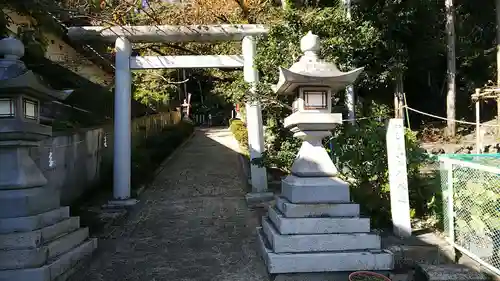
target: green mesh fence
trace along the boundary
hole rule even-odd
[[[491,269],[500,275],[500,154],[484,154],[480,155],[468,154],[456,154],[452,155],[444,155],[439,157],[443,201],[444,223],[445,233],[455,245],[468,251],[472,258],[488,265]]]

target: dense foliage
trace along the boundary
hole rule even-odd
[[[388,172],[388,163],[386,141],[386,135],[387,131],[385,121],[390,117],[388,108],[381,106],[373,106],[370,116],[380,116],[380,118],[361,120],[354,125],[346,124],[337,128],[333,132],[333,153],[335,161],[344,178],[351,183],[351,193],[354,201],[361,204],[362,211],[372,216],[374,225],[383,226],[390,222],[390,206]],[[420,217],[428,215],[434,215],[437,211],[434,197],[439,195],[439,185],[429,184],[421,174],[421,168],[430,160],[419,145],[414,132],[406,129],[405,140],[411,212],[412,217]]]
[[[182,101],[178,93],[185,85],[188,92],[193,93],[195,102],[193,109],[208,113],[206,101],[213,97],[214,103],[243,103],[256,99],[262,102],[267,152],[255,162],[271,167],[277,167],[285,171],[290,167],[300,143],[283,127],[283,118],[290,114],[290,98],[276,96],[269,86],[277,82],[278,66],[288,67],[300,57],[299,40],[306,32],[311,31],[320,36],[322,41],[321,55],[325,60],[336,62],[341,71],[364,66],[365,70],[355,86],[356,92],[362,99],[358,100],[359,109],[358,116],[371,117],[352,125],[343,125],[333,132],[334,156],[345,177],[352,181],[354,198],[370,212],[380,218],[380,225],[388,220],[387,170],[384,121],[392,114],[386,105],[392,105],[395,76],[403,76],[408,105],[444,116],[445,95],[446,53],[444,34],[444,3],[432,0],[370,0],[358,1],[354,4],[352,20],[348,19],[340,1],[303,1],[285,0],[286,10],[274,1],[256,0],[237,1],[231,0],[193,0],[186,4],[171,4],[164,1],[149,1],[147,6],[142,5],[142,1],[95,1],[71,0],[47,1],[59,4],[50,6],[54,13],[69,19],[79,17],[87,19],[86,24],[121,25],[134,25],[240,23],[265,23],[271,26],[267,38],[259,38],[256,62],[261,79],[256,96],[249,95],[248,88],[240,71],[204,70],[190,70],[187,74],[189,81],[185,84],[180,82],[184,79],[177,70],[154,70],[136,73],[134,77],[134,96],[143,103],[156,108]],[[457,117],[463,117],[471,113],[469,100],[472,89],[494,79],[495,18],[493,0],[475,6],[474,1],[456,1],[457,63],[458,74]],[[424,215],[434,211],[437,194],[423,181],[418,172],[420,164],[425,160],[413,132],[406,131],[411,199],[415,215]],[[236,54],[240,52],[240,44],[223,42],[212,44],[187,43],[179,44],[138,44],[134,50],[138,55]],[[244,123],[234,121],[230,126],[241,144],[247,143]],[[338,93],[334,100],[337,111],[343,112],[343,93]],[[411,114],[412,128],[426,118]]]

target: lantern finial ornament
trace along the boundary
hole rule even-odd
[[[24,52],[24,47],[23,43],[19,40],[13,37],[8,37],[0,40],[0,56],[2,56],[6,59],[13,59],[17,60],[24,56],[25,50]]]
[[[344,88],[348,85],[352,84],[363,70],[363,67],[346,72],[340,71],[334,63],[328,62],[320,59],[318,55],[321,47],[320,40],[318,36],[309,31],[301,40],[300,45],[301,49],[305,54],[289,68],[279,68],[280,74],[278,83],[274,88],[275,92],[279,94],[287,94],[296,95],[296,89],[302,86],[317,86],[328,87],[333,91],[337,91]]]
[[[317,54],[320,50],[320,40],[318,36],[309,31],[301,40],[300,45],[301,50],[307,57],[307,55],[311,55],[316,56]]]

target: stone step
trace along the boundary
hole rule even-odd
[[[341,217],[333,218],[329,217],[299,218],[286,218],[275,208],[269,208],[268,216],[278,230],[280,234],[316,234],[339,233],[370,233],[370,218],[346,217]]]
[[[48,250],[45,246],[40,248],[30,249],[2,250],[0,250],[0,270],[10,270],[17,269],[38,267],[44,265],[47,260]]]
[[[432,265],[426,264],[418,264],[415,274],[415,280],[428,281],[483,281],[490,280],[486,274],[476,271],[464,265],[458,264]]]
[[[343,271],[370,270],[393,270],[393,261],[392,254],[388,252],[380,250],[358,251],[325,252],[309,253],[273,253],[266,244],[262,228],[258,228],[258,241],[261,252],[269,273],[273,274],[282,273],[328,272]]]
[[[262,222],[262,227],[270,247],[274,253],[288,253],[311,252],[345,251],[352,250],[373,250],[381,248],[381,239],[377,234],[367,233],[339,234],[341,233],[329,234],[293,235],[281,235],[275,228],[269,219],[265,218]]]
[[[97,238],[91,238],[72,250],[56,258],[50,263],[41,267],[15,270],[6,270],[0,271],[0,281],[11,281],[15,280],[24,281],[51,281],[55,280],[60,281],[65,281],[70,276],[64,274],[70,270],[82,260],[85,258],[90,256],[97,247]],[[64,276],[64,278],[58,278]]]
[[[54,281],[63,281],[71,280],[75,279],[70,277],[73,277],[73,275],[82,270],[84,270],[89,267],[92,260],[92,256],[91,255],[87,255],[87,256],[82,257],[78,262],[69,269],[65,271],[60,275],[59,275],[54,279],[51,280]]]
[[[80,217],[70,217],[69,219],[65,220],[53,225],[41,229],[43,243],[46,243],[56,239],[64,235],[68,234],[77,230],[80,228]]]
[[[57,239],[52,241],[47,244],[48,252],[48,260],[52,259],[65,253],[79,245],[89,237],[89,229],[85,227],[86,228],[81,228],[77,230],[66,235],[62,236]]]
[[[276,206],[280,212],[284,214],[285,217],[295,218],[308,217],[358,217],[360,214],[360,209],[359,204],[351,203],[341,203],[319,204],[300,204],[292,203],[284,197],[278,196],[276,199]]]
[[[79,228],[80,222],[79,217],[72,217],[67,219],[40,229],[28,232],[18,232],[6,234],[0,234],[0,250],[29,249],[37,248],[41,246],[45,243],[54,239],[62,235],[73,231]]]
[[[15,232],[27,232],[45,227],[56,223],[69,218],[70,210],[68,206],[58,208],[39,214],[31,216],[22,217],[6,218],[0,218],[0,234],[5,234]]]
[[[0,250],[0,270],[13,269],[32,268],[41,266],[47,263],[47,261],[56,257],[76,247],[88,238],[88,228],[82,228],[60,237],[39,248],[29,249]]]
[[[11,190],[0,190],[0,218],[10,218],[31,216],[49,211],[59,207],[60,205],[60,201],[59,190],[53,188],[41,187],[32,188]]]
[[[282,196],[286,198],[291,202],[296,203],[350,203],[350,194],[349,185],[340,179],[335,177],[298,177],[290,174],[289,176],[282,180]]]

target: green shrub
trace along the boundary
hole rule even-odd
[[[232,119],[230,122],[230,129],[239,144],[243,154],[248,157],[249,156],[248,141],[248,132],[246,126],[241,120],[237,119]]]
[[[350,182],[352,198],[355,202],[360,204],[363,213],[371,217],[374,227],[384,227],[390,224],[391,220],[386,141],[386,124],[380,120],[369,119],[357,121],[356,125],[345,124],[332,131],[333,138],[331,140],[333,147],[332,157],[342,177]],[[412,217],[425,217],[439,212],[440,187],[431,181],[435,178],[429,177],[423,177],[420,173],[420,167],[428,161],[427,154],[419,145],[414,132],[406,130],[405,135],[410,199],[411,213]],[[254,159],[252,163],[267,167],[279,168],[284,171],[288,172],[296,156],[301,144],[300,140],[293,137],[291,133],[280,128],[278,123],[274,128],[268,127],[273,130],[273,136],[269,138],[272,142],[267,144],[268,149],[264,152],[262,158]],[[385,116],[389,119],[389,112],[388,107],[373,105],[366,116]],[[325,140],[326,145],[329,140]]]
[[[355,125],[346,124],[335,129],[333,133],[333,153],[336,164],[343,176],[351,182],[351,192],[353,201],[359,203],[363,212],[371,217],[375,227],[384,227],[389,225],[391,221],[390,194],[388,175],[388,166],[386,140],[386,133],[387,129],[385,123],[378,120],[369,119],[360,121]],[[428,161],[428,156],[418,143],[414,131],[405,130],[405,140],[409,189],[409,195],[412,217],[423,217],[430,214],[431,202],[439,187],[434,185],[426,185],[420,173],[421,166]],[[389,115],[388,108],[375,106],[372,116]]]

